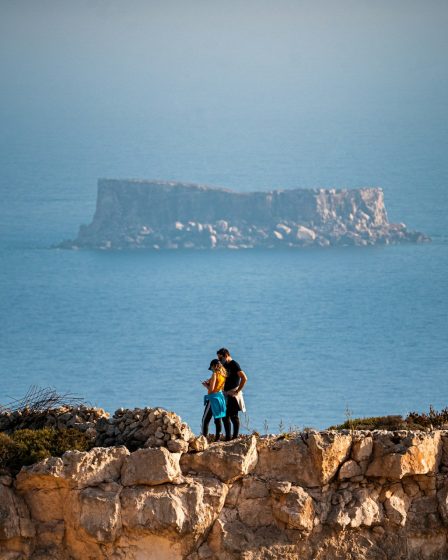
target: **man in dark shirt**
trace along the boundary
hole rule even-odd
[[[231,357],[229,350],[225,348],[222,348],[217,351],[217,357],[226,369],[227,373],[227,378],[224,387],[224,392],[227,397],[227,409],[226,416],[223,420],[226,436],[226,441],[237,438],[239,434],[239,428],[240,424],[238,414],[241,409],[241,401],[238,397],[247,381],[247,376],[241,369],[240,365]],[[233,435],[231,435],[231,423],[233,427]]]

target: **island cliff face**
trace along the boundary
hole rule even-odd
[[[60,458],[50,458],[21,470],[17,476],[0,475],[0,559],[5,560],[205,560],[298,560],[435,560],[448,559],[448,431],[309,431],[273,436],[248,435],[232,442],[208,444],[203,437],[195,437],[174,414],[158,409],[137,409],[132,412],[119,410],[111,420],[98,413],[97,421],[109,436],[119,438],[124,433],[136,435],[144,447],[131,451],[125,446],[96,447],[87,452],[69,451]],[[170,452],[168,441],[182,441],[186,444]],[[156,432],[155,445],[143,444],[144,440]],[[64,423],[79,419],[78,414],[68,418],[66,412]],[[90,418],[88,429],[95,429]]]
[[[130,180],[102,180],[98,182],[97,208],[92,223],[87,226],[81,226],[77,239],[60,243],[61,248],[75,248],[124,249],[128,248],[165,249],[249,248],[258,247],[266,248],[341,245],[366,245],[429,240],[422,233],[409,232],[404,224],[389,224],[385,207],[383,192],[380,188],[366,188],[350,190],[299,189],[244,193],[193,184]]]

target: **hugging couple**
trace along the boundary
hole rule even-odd
[[[216,430],[215,441],[219,441],[221,430],[221,418],[223,421],[226,441],[237,438],[239,433],[239,428],[240,424],[238,415],[239,411],[246,412],[242,390],[247,381],[247,377],[241,369],[240,365],[231,357],[229,350],[225,348],[222,348],[217,351],[217,359],[212,360],[209,368],[212,372],[211,378],[201,383],[207,388],[208,394],[204,396],[204,401],[205,407],[202,419],[202,435],[207,436],[209,423],[213,415]],[[231,431],[231,424],[233,428],[233,434]]]

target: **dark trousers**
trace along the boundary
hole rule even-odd
[[[229,395],[226,402],[227,404],[227,411],[226,416],[223,420],[226,436],[226,440],[234,439],[238,437],[239,433],[240,424],[239,415],[239,405],[237,399],[234,397]],[[233,433],[231,436],[231,424],[233,428]]]
[[[238,413],[234,414],[235,415],[223,417],[223,422],[227,441],[237,438],[239,434],[240,421],[239,418]],[[231,423],[233,427],[233,436],[231,436]]]

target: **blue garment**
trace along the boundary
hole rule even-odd
[[[226,400],[224,395],[222,391],[218,391],[220,392],[208,394],[204,396],[204,405],[209,400],[213,416],[215,419],[222,418],[226,416]]]

